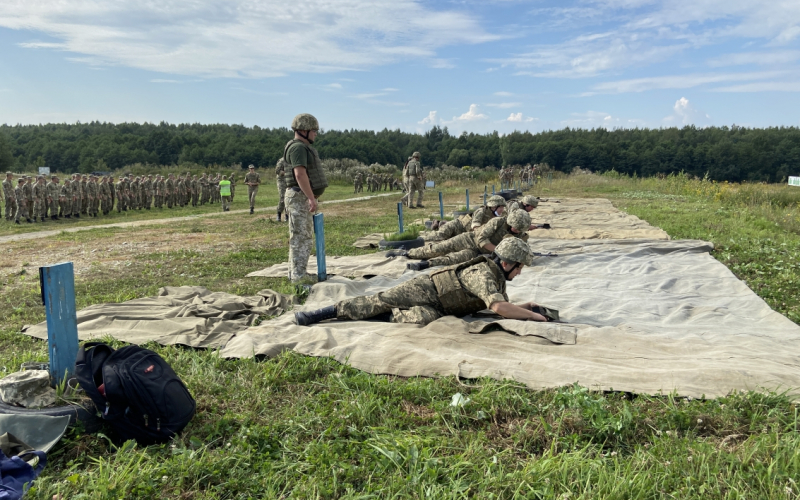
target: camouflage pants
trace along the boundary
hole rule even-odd
[[[61,215],[65,216],[70,214],[71,206],[68,205],[67,200],[63,197],[59,199],[59,215]]]
[[[447,223],[440,227],[433,237],[425,239],[428,241],[435,242],[444,241],[469,231],[469,227],[471,223],[471,216],[467,215],[463,215],[458,218]]]
[[[45,200],[35,199],[34,204],[33,213],[34,217],[38,217],[45,218],[47,209]]]
[[[199,194],[197,190],[193,190],[192,193],[192,197],[191,202],[193,207],[196,207],[198,203],[199,198]]]
[[[258,190],[258,186],[248,186],[248,196],[251,210],[252,209],[254,208],[255,200]]]
[[[122,193],[118,193],[120,194],[117,194],[117,213],[121,212],[125,205],[124,195]]]
[[[74,198],[71,201],[71,211],[72,215],[78,215],[80,211],[80,208],[81,204],[80,199],[76,197],[72,197]]]
[[[279,195],[279,199],[278,204],[277,213],[283,213],[285,210],[285,193],[287,188],[285,179],[281,178],[282,179],[277,179],[277,186]]]
[[[358,297],[341,301],[336,304],[337,316],[340,319],[359,320],[371,318],[382,314],[391,313],[391,321],[397,323],[409,323],[425,325],[443,316],[444,312],[434,285],[429,276],[421,275],[399,285],[374,295]]]
[[[19,218],[15,216],[19,210],[19,207],[17,207],[17,203],[15,197],[10,196],[5,198],[5,214],[6,220],[10,221],[16,217],[16,221]]]
[[[289,216],[289,279],[294,282],[298,281],[307,276],[306,270],[313,246],[313,225],[312,216],[308,206],[308,199],[302,191],[295,191],[291,189],[286,189],[285,196],[286,212]]]
[[[414,190],[418,191],[416,205],[420,205],[422,203],[424,184],[422,179],[417,177],[410,177],[408,185],[408,207],[414,206]]]
[[[227,211],[229,209],[231,201],[231,197],[229,196],[221,196],[221,200],[222,206],[223,211]]]
[[[47,200],[47,205],[49,209],[49,213],[50,217],[53,217],[59,215],[59,208],[58,199],[52,199],[52,198]]]
[[[27,203],[25,202],[21,202],[17,208],[15,216],[15,220],[19,222],[20,218],[27,219],[29,218],[28,207]]]
[[[422,247],[409,250],[408,254],[409,258],[427,260],[437,257],[442,257],[451,253],[458,252],[464,250],[474,250],[479,252],[476,241],[474,232],[466,232],[452,238],[441,242],[428,244]]]

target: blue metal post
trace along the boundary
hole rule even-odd
[[[468,213],[470,209],[470,204],[469,189],[466,189],[466,209]]]
[[[439,197],[440,215],[440,219],[443,220],[444,218],[443,199],[443,197],[442,192],[439,192]]]
[[[54,385],[60,383],[64,377],[72,375],[78,350],[78,337],[76,311],[74,283],[74,271],[72,261],[39,268],[42,299],[45,305],[48,334],[49,360],[50,374]]]
[[[493,183],[492,188],[492,194],[494,197],[495,193],[495,186]]]
[[[327,280],[325,246],[324,233],[324,218],[322,213],[313,215],[313,221],[316,244],[316,252],[318,281],[321,282]]]
[[[397,205],[398,220],[399,228],[399,233],[403,233],[404,232],[403,215],[403,206],[402,202],[398,202]]]

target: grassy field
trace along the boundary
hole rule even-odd
[[[780,394],[738,393],[714,401],[598,393],[576,386],[534,392],[509,381],[403,378],[370,375],[329,360],[286,353],[269,360],[220,361],[213,352],[149,345],[172,364],[198,400],[198,414],[182,436],[170,445],[141,448],[128,444],[116,449],[103,435],[86,436],[72,430],[51,454],[51,461],[29,498],[97,499],[399,498],[656,498],[795,499],[800,491],[800,437],[797,405]],[[287,227],[264,215],[232,214],[155,226],[98,229],[27,242],[2,243],[0,303],[0,370],[13,371],[25,360],[46,360],[46,345],[17,333],[21,326],[43,320],[35,267],[67,259],[75,261],[78,307],[151,295],[165,285],[201,285],[216,290],[248,295],[264,288],[291,292],[286,279],[246,279],[244,274],[287,259]],[[800,192],[777,186],[729,186],[675,177],[664,179],[631,179],[593,175],[557,179],[536,189],[543,196],[609,197],[616,206],[665,229],[673,238],[700,238],[715,242],[714,256],[728,266],[775,309],[800,322],[798,276]],[[367,252],[350,246],[361,234],[396,231],[396,196],[324,207],[328,253],[352,256]],[[445,187],[445,204],[463,205],[462,189]],[[472,402],[462,407],[449,406],[455,392],[468,396]],[[474,204],[483,186],[471,186]],[[429,192],[425,197],[429,209],[435,205]]]

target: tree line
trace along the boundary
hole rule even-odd
[[[445,128],[435,126],[423,134],[384,129],[380,131],[357,130],[323,131],[315,144],[323,158],[350,158],[365,163],[402,165],[413,151],[421,151],[423,165],[430,168],[444,165],[486,167],[547,163],[556,170],[568,172],[577,167],[599,172],[611,170],[630,175],[648,176],[682,171],[700,177],[707,175],[714,180],[780,182],[790,175],[800,175],[800,129],[793,127],[752,128],[733,126],[698,128],[694,127],[655,129],[566,129],[534,133],[517,131],[509,135],[464,133],[455,136]],[[0,170],[47,166],[58,173],[89,172],[100,169],[117,170],[136,163],[159,165],[255,165],[262,168],[272,167],[283,152],[284,145],[293,135],[288,128],[266,128],[221,124],[92,123],[0,126]]]

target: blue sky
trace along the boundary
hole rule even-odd
[[[347,0],[343,1],[217,0],[124,1],[114,0],[0,0],[0,124],[90,121],[237,123],[267,127],[288,126],[295,113],[315,113],[324,128],[428,130],[434,124],[448,127],[453,133],[557,129],[565,127],[652,127],[694,125],[800,126],[800,0],[685,0],[481,1]]]

